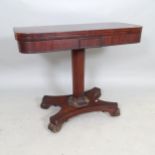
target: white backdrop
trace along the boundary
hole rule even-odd
[[[45,87],[45,90],[48,86],[53,91],[61,89],[63,93],[71,91],[71,81],[70,51],[64,52],[48,54],[23,55],[19,53],[13,32],[13,27],[18,26],[48,25],[61,24],[91,23],[94,22],[124,22],[142,25],[143,27],[142,39],[140,44],[107,47],[96,49],[87,50],[86,63],[86,88],[92,87],[95,85],[117,84],[132,85],[155,85],[155,75],[154,68],[155,70],[154,36],[155,32],[153,30],[155,26],[154,17],[155,1],[151,0],[116,0],[118,1],[110,0],[77,0],[79,1],[71,0],[59,0],[55,1],[43,0],[16,0],[12,1],[6,0],[0,0],[0,17],[1,21],[0,46],[0,91],[6,90],[8,91],[12,90],[29,88],[29,89]]]
[[[83,154],[100,155],[104,153],[111,155],[116,154],[131,155],[154,155],[154,147],[155,142],[150,138],[154,136],[153,122],[144,126],[144,120],[149,123],[148,119],[154,121],[154,113],[151,107],[145,107],[149,101],[153,108],[155,108],[153,103],[155,100],[155,46],[155,30],[155,0],[58,0],[0,0],[0,93],[0,119],[1,117],[0,130],[0,154],[6,155],[29,154],[29,155],[52,154],[58,155]],[[49,25],[87,23],[94,23],[96,22],[122,22],[141,25],[143,26],[142,38],[140,44],[106,47],[95,49],[89,49],[86,53],[86,90],[95,86],[101,87],[105,92],[104,96],[109,99],[119,101],[122,111],[124,111],[124,117],[122,117],[114,123],[114,120],[108,117],[103,120],[103,125],[101,128],[102,115],[97,115],[93,114],[82,117],[75,118],[76,122],[68,122],[61,133],[55,137],[50,137],[51,133],[46,130],[48,119],[51,114],[49,111],[43,111],[38,108],[41,98],[45,94],[66,94],[71,93],[72,89],[71,76],[71,68],[70,51],[54,53],[25,55],[18,52],[17,44],[14,37],[13,27],[22,26],[34,26]],[[144,112],[144,117],[141,121],[141,114],[140,110]],[[80,145],[77,141],[73,143],[73,139],[79,139]],[[140,107],[138,103],[146,103]],[[31,143],[31,136],[35,143]],[[93,138],[95,144],[90,143]],[[94,121],[99,124],[94,126]],[[144,129],[139,133],[139,128]],[[113,139],[121,141],[117,143]],[[136,103],[137,101],[137,110],[135,110]],[[144,139],[143,135],[149,136]],[[133,145],[132,149],[127,147]],[[124,138],[120,140],[120,135]],[[151,144],[147,144],[148,139]],[[50,146],[55,146],[52,150]],[[58,148],[62,146],[62,151]],[[117,146],[112,150],[112,146]],[[128,109],[132,110],[133,115]],[[130,91],[126,92],[129,87]],[[123,123],[124,129],[121,128]],[[42,140],[37,139],[39,136]],[[63,143],[65,138],[66,144]],[[127,146],[123,145],[127,142]],[[72,128],[72,123],[75,128]],[[136,143],[135,139],[139,140]]]

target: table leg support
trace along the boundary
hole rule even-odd
[[[48,127],[51,131],[56,132],[60,131],[61,128],[64,123],[65,122],[69,119],[80,114],[86,113],[89,112],[99,111],[103,112],[107,112],[112,116],[119,116],[120,114],[120,112],[118,106],[116,102],[111,102],[100,100],[99,98],[101,95],[101,91],[100,89],[95,87],[95,88],[92,89],[88,91],[84,92],[84,96],[88,99],[89,102],[88,105],[79,107],[75,107],[74,105],[70,105],[69,100],[70,97],[73,97],[73,95],[59,96],[44,96],[41,105],[41,107],[45,109],[48,107],[48,108],[53,105],[56,106],[60,106],[61,108],[61,110],[55,115],[50,117],[50,122]]]
[[[101,95],[101,90],[98,88],[94,88],[88,91],[84,91],[84,67],[85,49],[75,49],[77,50],[72,50],[72,63],[73,83],[73,94],[62,96],[49,96],[47,95],[43,97],[41,105],[41,108],[46,109],[53,105],[56,106],[60,106],[61,110],[55,115],[50,117],[50,122],[48,127],[51,131],[56,132],[60,131],[61,128],[64,122],[73,117],[80,114],[89,112],[98,111],[107,112],[112,116],[118,116],[120,115],[120,111],[116,102],[111,102],[100,100],[99,98]]]

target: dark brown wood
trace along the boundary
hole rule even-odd
[[[69,104],[69,98],[73,96],[74,95],[58,96],[44,96],[41,106],[42,108],[46,109],[53,105],[56,106],[60,106],[61,108],[61,110],[55,115],[50,117],[50,120],[49,129],[54,132],[58,132],[61,128],[64,122],[73,117],[80,114],[88,112],[98,111],[109,112],[111,116],[119,116],[120,114],[120,112],[118,106],[116,102],[110,102],[99,100],[99,98],[101,95],[101,90],[98,88],[94,88],[90,90],[85,92],[84,95],[84,96],[88,98],[89,102],[89,104],[85,106],[77,108]]]
[[[135,25],[120,23],[99,23],[97,24],[87,24],[56,26],[31,27],[21,28],[15,28],[14,30],[16,39],[18,42],[18,44],[20,52],[25,53],[34,53],[49,52],[74,49],[88,48],[92,48],[104,46],[115,45],[124,44],[135,43],[140,42],[140,40],[142,28],[143,27]]]
[[[61,110],[55,115],[50,117],[50,123],[48,127],[52,132],[57,132],[62,128],[63,123],[74,116],[84,113],[89,112],[98,111],[109,112],[111,116],[120,116],[120,111],[116,102],[111,102],[100,100],[99,98],[101,95],[101,90],[98,88],[94,88],[88,91],[84,91],[84,73],[85,51],[86,48],[90,48],[106,46],[115,45],[134,43],[140,42],[142,27],[135,25],[120,23],[100,23],[98,24],[84,24],[76,25],[56,26],[36,27],[18,28],[14,28],[16,40],[18,41],[19,51],[22,53],[33,53],[50,52],[64,50],[71,50],[72,60],[73,87],[73,94],[62,96],[49,96],[47,95],[43,97],[41,105],[42,109],[47,109],[52,105],[61,107]]]
[[[76,50],[72,50],[72,66],[73,82],[73,95],[76,97],[81,96],[84,92],[84,68],[85,50],[83,49],[78,49]]]

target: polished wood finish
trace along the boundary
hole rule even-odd
[[[72,65],[73,81],[73,95],[76,97],[81,96],[84,92],[84,68],[85,54],[85,50],[83,49],[79,49],[75,50],[72,50]]]
[[[74,49],[88,48],[92,48],[104,46],[123,44],[135,43],[140,41],[142,27],[140,26],[128,24],[120,23],[100,23],[96,24],[81,24],[75,25],[53,26],[34,27],[18,28],[14,28],[16,40],[18,41],[18,44],[20,52],[25,53],[36,53],[49,52]]]
[[[50,117],[50,123],[48,127],[51,131],[56,132],[58,132],[61,128],[64,122],[73,117],[74,116],[84,113],[89,112],[98,111],[107,112],[112,116],[118,116],[120,115],[120,111],[116,102],[111,102],[100,100],[99,99],[100,95],[101,97],[101,90],[98,88],[94,88],[90,90],[85,92],[84,91],[84,96],[88,98],[89,102],[89,104],[85,106],[81,107],[76,107],[68,104],[69,102],[69,98],[73,96],[74,95],[58,96],[44,96],[41,106],[42,108],[47,109],[51,106],[53,105],[56,106],[60,106],[61,108],[61,110],[55,115]]]
[[[50,117],[50,123],[48,127],[52,132],[58,132],[61,128],[64,122],[76,115],[88,112],[98,111],[109,112],[111,116],[120,116],[120,111],[116,102],[111,102],[100,100],[99,98],[101,95],[101,90],[96,87],[88,91],[84,91],[84,73],[85,53],[85,49],[105,46],[125,44],[136,43],[140,42],[142,27],[140,26],[130,24],[118,23],[99,23],[97,24],[79,24],[75,25],[53,26],[34,27],[16,28],[14,29],[15,37],[18,42],[19,50],[22,53],[38,53],[51,52],[65,50],[71,50],[72,65],[73,87],[73,94],[62,96],[53,96],[45,95],[42,100],[41,106],[43,109],[47,109],[52,105],[61,107],[61,110],[55,115]]]

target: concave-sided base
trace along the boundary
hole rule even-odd
[[[101,90],[98,88],[94,88],[90,90],[83,93],[82,97],[84,96],[87,100],[88,101],[83,100],[83,102],[86,102],[88,103],[83,103],[83,106],[79,107],[77,107],[75,103],[71,104],[70,101],[71,98],[76,98],[72,95],[60,96],[44,96],[41,104],[41,108],[46,109],[53,105],[56,106],[60,106],[61,108],[61,110],[55,115],[50,117],[50,123],[48,127],[51,131],[56,132],[60,131],[61,128],[64,122],[73,117],[80,114],[88,112],[98,111],[109,112],[111,116],[118,116],[120,115],[120,111],[116,102],[111,102],[100,100],[99,99],[100,95],[101,97]],[[78,97],[77,100],[72,101],[74,102],[78,101]],[[80,102],[81,102],[80,96],[79,98]]]

